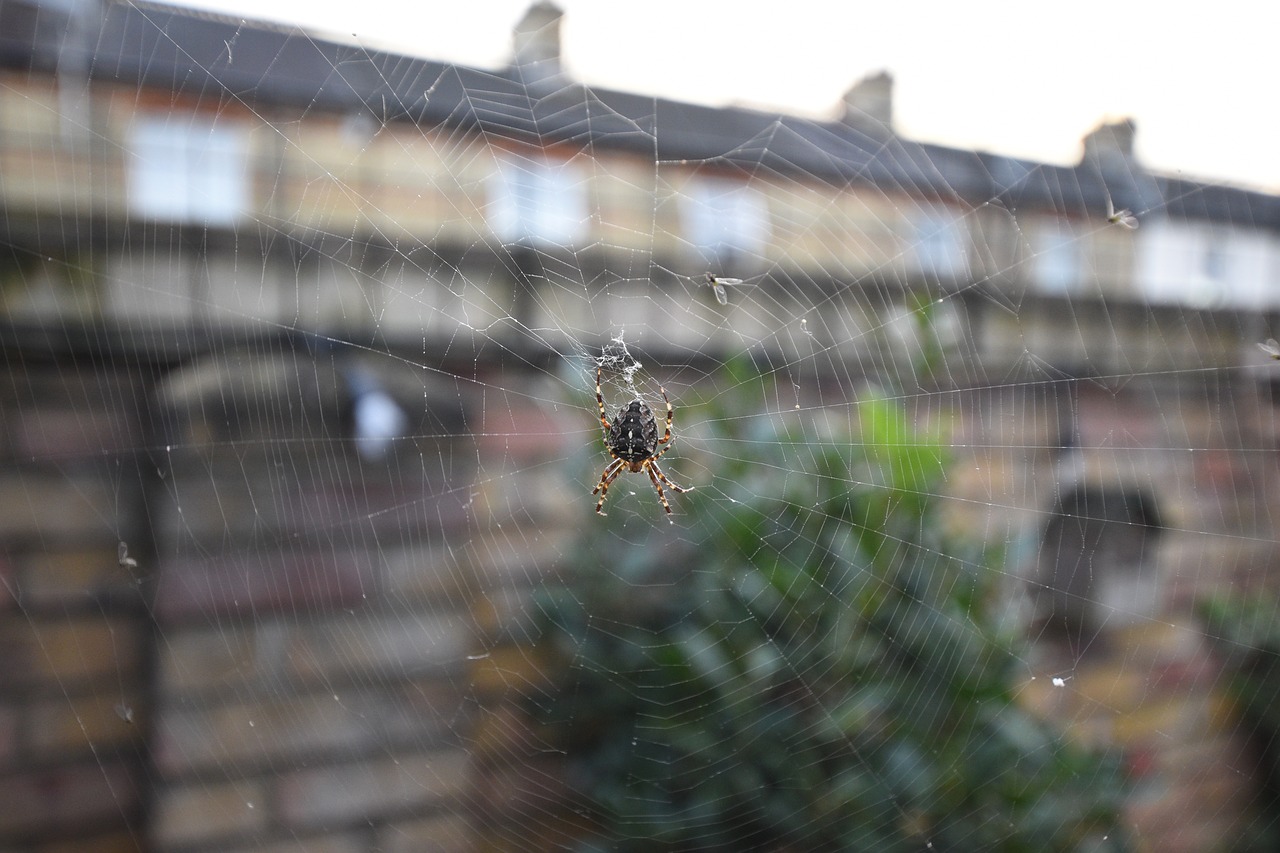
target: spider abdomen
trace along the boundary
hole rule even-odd
[[[634,471],[638,471],[637,465],[654,456],[658,446],[658,433],[656,421],[649,407],[637,400],[632,402],[627,409],[619,412],[610,429],[609,440],[609,448],[614,455],[628,463]]]

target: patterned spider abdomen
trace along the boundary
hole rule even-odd
[[[638,470],[634,466],[654,456],[658,446],[658,433],[657,424],[650,408],[641,401],[637,400],[630,403],[626,410],[621,410],[611,426],[609,437],[609,448],[613,454],[630,464],[633,470]]]

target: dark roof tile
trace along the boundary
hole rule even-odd
[[[325,40],[295,29],[159,5],[108,2],[89,67],[94,78],[168,88],[197,95],[230,94],[254,106],[292,105],[307,109],[368,112],[381,120],[406,120],[545,145],[563,143],[609,147],[651,154],[660,159],[702,162],[755,175],[775,174],[836,184],[874,185],[883,191],[974,204],[995,200],[1013,209],[1051,211],[1067,215],[1102,216],[1109,192],[1116,206],[1178,218],[1205,219],[1280,230],[1280,198],[1234,187],[1150,175],[1140,171],[1106,178],[1091,165],[1060,166],[912,141],[890,134],[875,137],[841,122],[821,122],[738,107],[719,108],[571,84],[549,90],[526,86],[509,73],[451,65]],[[13,65],[13,39],[1,45],[0,60]]]

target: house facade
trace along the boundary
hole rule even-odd
[[[475,825],[481,812],[508,828],[551,807],[552,775],[525,757],[503,693],[532,666],[517,644],[499,644],[508,615],[555,558],[555,536],[573,523],[559,492],[577,487],[538,466],[561,455],[561,414],[521,399],[494,404],[495,390],[554,400],[551,366],[567,352],[603,347],[620,328],[661,330],[643,341],[655,363],[720,363],[744,348],[785,364],[817,349],[829,371],[861,383],[911,370],[912,311],[929,298],[948,351],[945,373],[919,378],[927,407],[952,421],[965,464],[954,485],[989,532],[1025,546],[1009,594],[1024,601],[1043,672],[1073,672],[1072,692],[1029,677],[1025,700],[1087,740],[1130,749],[1142,787],[1131,822],[1148,849],[1192,849],[1239,826],[1251,782],[1250,759],[1221,696],[1220,670],[1191,613],[1198,598],[1223,583],[1267,587],[1276,531],[1263,508],[1279,500],[1272,368],[1252,345],[1272,335],[1280,298],[1280,196],[1151,173],[1135,158],[1133,123],[1102,124],[1083,139],[1080,163],[1060,166],[915,142],[893,131],[891,78],[881,74],[856,84],[830,122],[586,88],[560,67],[557,9],[539,2],[516,28],[512,64],[496,72],[383,53],[273,26],[147,3],[0,1],[0,314],[6,375],[0,446],[0,630],[14,653],[0,715],[0,847],[57,849],[460,849],[479,836],[497,847],[519,833]],[[722,313],[695,282],[706,270],[752,282]],[[1106,221],[1121,207],[1139,215],[1136,231]],[[403,442],[379,438],[377,412]]]

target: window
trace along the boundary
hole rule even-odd
[[[1226,284],[1228,279],[1228,251],[1224,240],[1211,238],[1205,249],[1201,262],[1201,273],[1206,280],[1220,284]]]
[[[583,177],[572,163],[513,157],[502,159],[491,183],[488,216],[490,226],[500,239],[511,242],[522,241],[553,245],[570,245],[580,242],[584,235],[587,209]]]
[[[130,208],[133,213],[147,218],[219,226],[232,226],[249,208],[249,189],[247,163],[247,138],[243,128],[186,118],[180,120],[142,119],[133,126],[130,141],[129,176]]]
[[[692,181],[681,199],[681,214],[686,238],[701,253],[704,260],[723,269],[731,266],[735,258],[745,255],[759,255],[764,249],[769,233],[767,204],[758,192],[738,182],[719,178]]]
[[[926,275],[938,278],[953,278],[965,274],[966,262],[962,229],[960,224],[951,213],[945,210],[923,208],[913,219],[912,251],[916,270]]]
[[[1069,228],[1057,223],[1045,223],[1041,227],[1033,245],[1035,252],[1033,270],[1034,281],[1040,290],[1047,293],[1062,294],[1077,292],[1081,286],[1081,267],[1079,255],[1079,241]]]

